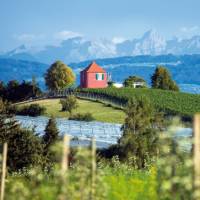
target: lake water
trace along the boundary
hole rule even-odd
[[[196,84],[179,84],[179,86],[182,92],[190,93],[195,94],[200,94],[200,85]]]
[[[100,122],[88,122],[72,121],[68,120],[65,118],[57,118],[56,120],[58,129],[59,129],[60,134],[68,134],[72,136],[72,137],[77,139],[72,140],[72,145],[78,145],[76,144],[84,145],[88,145],[91,139],[91,137],[95,137],[97,142],[97,146],[100,148],[105,147],[107,147],[113,144],[116,144],[118,140],[122,134],[121,128],[121,124],[106,123]],[[36,133],[42,135],[44,134],[44,130],[49,118],[42,116],[37,117],[21,116],[16,116],[16,120],[18,120],[22,126],[22,127],[29,128],[35,128]],[[188,138],[190,138],[192,134],[192,129],[190,128],[186,128],[178,127],[176,131],[176,135],[177,141],[181,141],[181,146],[185,149],[187,149],[191,147],[190,139],[189,141]]]

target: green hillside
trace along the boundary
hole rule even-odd
[[[74,114],[79,113],[83,114],[88,112],[92,114],[96,121],[106,122],[113,123],[122,123],[124,122],[125,114],[123,111],[112,107],[110,107],[101,103],[90,101],[78,99],[78,107],[74,112]],[[50,116],[68,118],[69,116],[70,115],[66,112],[61,112],[61,108],[60,99],[48,99],[46,100],[40,100],[30,103],[21,104],[20,106],[22,106],[32,104],[38,104],[46,108],[45,116],[52,117]]]
[[[198,112],[200,112],[200,95],[190,94],[178,92],[167,91],[163,90],[149,89],[141,89],[123,88],[119,89],[115,88],[110,88],[106,89],[83,89],[82,92],[87,92],[91,93],[100,94],[108,98],[125,102],[129,99],[135,96],[141,96],[143,95],[150,99],[150,100],[155,107],[162,110],[163,111],[168,112],[172,114],[177,114],[186,115],[190,116]]]

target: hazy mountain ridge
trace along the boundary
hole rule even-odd
[[[123,57],[103,59],[97,59],[96,62],[100,65],[107,69],[107,70],[112,76],[114,81],[121,82],[130,75],[136,75],[141,76],[146,79],[149,84],[150,82],[150,78],[153,73],[157,65],[163,65],[167,67],[170,71],[174,79],[180,84],[200,84],[200,80],[199,76],[200,72],[200,55],[185,55],[181,56],[169,55],[161,55],[157,56],[145,56]],[[83,67],[88,65],[91,61],[87,61],[83,62],[77,63],[72,63],[71,65],[78,73]]]
[[[199,76],[200,72],[200,55],[185,55],[181,56],[169,55],[160,55],[158,56],[143,56],[125,57],[121,57],[102,59],[96,59],[97,63],[106,69],[106,71],[112,75],[112,80],[118,82],[122,82],[127,77],[131,75],[135,75],[143,77],[150,85],[150,79],[157,65],[163,65],[167,67],[170,71],[173,78],[179,85],[183,86],[184,91],[191,91],[200,93],[200,80]],[[20,80],[31,80],[33,74],[37,79],[42,87],[44,87],[44,81],[43,76],[49,66],[49,65],[41,63],[11,59],[0,59],[0,80],[7,81],[15,79]],[[72,63],[68,66],[72,67],[77,77],[77,86],[79,83],[79,72],[87,66],[92,61],[90,60],[78,63]]]
[[[43,76],[48,67],[48,65],[42,63],[36,62],[26,61],[22,60],[10,59],[4,59],[0,58],[0,81],[4,81],[6,82],[10,80],[20,80],[18,81],[27,80],[31,80],[32,78],[32,76],[36,76],[38,81],[41,83],[43,83]]]
[[[33,61],[37,61],[50,64],[56,60],[61,60],[67,63],[74,62],[78,62],[86,60],[101,58],[129,56],[144,55],[163,55],[172,54],[176,55],[193,54],[200,54],[200,36],[195,36],[189,39],[182,39],[176,38],[169,40],[167,40],[154,30],[150,30],[144,34],[141,38],[137,39],[124,40],[119,42],[115,42],[112,40],[103,39],[97,40],[87,40],[83,37],[76,37],[70,38],[61,42],[59,46],[47,46],[40,50],[36,50],[29,48],[27,48],[23,45],[9,52],[0,55],[0,57],[5,58],[21,59],[26,60]]]

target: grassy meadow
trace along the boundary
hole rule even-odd
[[[96,121],[114,123],[123,123],[124,121],[125,115],[123,111],[119,109],[111,107],[107,105],[97,102],[79,99],[78,100],[78,107],[74,112],[74,114],[79,113],[83,114],[88,112],[92,114]],[[61,109],[60,99],[49,99],[45,100],[42,100],[36,101],[32,103],[21,104],[20,106],[23,106],[33,104],[39,104],[40,106],[44,106],[46,109],[45,116],[51,117],[52,116],[60,118],[63,117],[61,118],[69,117],[69,114],[66,112],[62,112]]]

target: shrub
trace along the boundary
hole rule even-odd
[[[95,120],[91,113],[87,113],[83,114],[77,113],[79,114],[75,114],[69,117],[69,120],[86,121],[89,122],[90,121],[94,121]]]
[[[72,113],[72,111],[78,107],[78,103],[76,97],[72,95],[68,96],[67,95],[66,99],[61,99],[60,102],[62,106],[62,111],[66,111],[69,112],[70,116]]]
[[[158,183],[158,195],[160,200],[173,199],[199,199],[194,197],[195,191],[193,186],[194,180],[194,176],[193,171],[194,167],[193,158],[191,151],[192,148],[193,138],[185,137],[177,137],[176,135],[178,131],[179,127],[183,127],[178,118],[174,118],[173,122],[160,136],[160,141],[159,156],[157,161]]]
[[[42,164],[43,160],[41,140],[40,140],[39,136],[35,135],[33,131],[26,129],[19,128],[17,131],[13,131],[13,132],[9,139],[8,146],[9,146],[8,151],[8,166],[11,171],[17,171],[31,166],[34,165],[36,166]]]
[[[145,88],[146,86],[146,82],[143,78],[135,76],[129,76],[126,80],[125,78],[123,85],[126,87],[134,87],[134,83],[138,82],[143,83],[139,86],[136,87],[140,88]]]
[[[32,130],[24,129],[22,129],[17,121],[16,121],[10,116],[6,114],[2,114],[4,115],[0,115],[0,144],[7,142],[8,144],[8,151],[7,162],[9,171],[17,171],[29,166],[33,165],[37,165],[41,163],[42,163],[43,159],[42,158],[42,147],[40,137],[35,134]]]
[[[16,114],[18,110],[17,106],[10,103],[7,103],[7,112],[10,114]]]
[[[73,165],[70,165],[67,173],[64,173],[59,163],[58,163],[54,169],[48,172],[47,171],[43,171],[39,168],[33,167],[31,169],[27,169],[21,173],[16,173],[7,177],[6,190],[5,195],[5,199],[14,200],[18,199],[23,200],[31,199],[32,200],[53,200],[57,199],[70,200],[90,200],[88,199],[97,200],[105,200],[107,196],[107,189],[105,179],[104,171],[100,169],[96,169],[95,178],[96,179],[92,179],[91,172],[91,151],[86,148],[78,148],[74,156],[74,161]],[[59,143],[56,148],[60,156],[62,153],[62,148],[61,148],[62,143]],[[91,184],[93,180],[95,184]]]
[[[46,108],[41,106],[38,104],[30,104],[32,105],[25,106],[18,109],[16,114],[21,115],[25,115],[34,117],[39,116],[44,114],[46,110]]]

